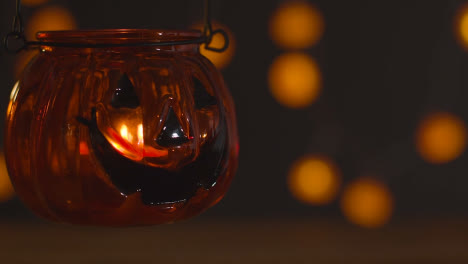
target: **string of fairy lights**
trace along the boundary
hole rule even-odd
[[[292,0],[282,2],[272,14],[269,25],[269,34],[273,43],[285,52],[274,58],[268,71],[268,85],[272,97],[282,106],[302,111],[320,99],[320,93],[327,87],[323,82],[320,66],[316,59],[308,54],[308,50],[318,44],[321,40],[326,28],[325,20],[320,10],[309,1]],[[291,166],[287,179],[289,189],[294,198],[303,203],[314,206],[325,206],[339,198],[343,215],[351,222],[363,227],[374,228],[383,226],[390,220],[394,209],[394,203],[392,193],[386,185],[374,177],[364,175],[343,186],[342,173],[333,158],[319,153],[310,153],[298,158]],[[414,147],[424,161],[437,165],[445,164],[456,159],[466,150],[467,138],[467,127],[465,122],[454,113],[444,112],[434,112],[422,117],[415,132]],[[26,37],[33,40],[35,32],[39,30],[62,30],[77,29],[77,23],[72,13],[64,7],[55,5],[48,0],[22,0],[23,5],[34,10],[26,25]],[[226,68],[233,58],[235,51],[235,36],[227,26],[214,22],[214,27],[223,29],[228,33],[231,42],[228,51],[221,53],[211,52],[201,47],[201,53],[209,59],[220,69]],[[468,51],[468,5],[460,7],[456,18],[455,36],[460,45]],[[8,201],[15,195],[7,174],[3,153],[0,157],[0,201]],[[26,51],[17,56],[14,73],[17,78],[29,60],[34,56],[36,51]],[[222,40],[216,35],[212,41],[212,45],[222,44]],[[202,23],[196,23],[191,27],[201,29]]]
[[[307,50],[319,42],[325,29],[325,22],[319,9],[309,1],[293,0],[283,2],[274,12],[271,18],[269,31],[273,44],[287,51],[273,60],[269,72],[269,86],[272,97],[282,106],[295,109],[299,111],[319,100],[321,90],[327,87],[322,82],[320,69],[316,60],[307,54]],[[394,202],[392,193],[387,186],[376,177],[365,175],[354,180],[343,187],[340,170],[332,158],[320,153],[314,153],[298,158],[291,166],[287,180],[290,191],[294,198],[303,203],[315,206],[323,206],[331,203],[336,199],[340,199],[341,210],[344,216],[351,222],[362,227],[373,228],[384,226],[390,220],[394,210]],[[465,151],[466,147],[467,128],[463,120],[453,113],[445,112],[436,112],[428,114],[420,120],[415,136],[414,145],[421,158],[428,163],[439,165],[453,161]],[[456,19],[457,30],[456,35],[460,44],[468,50],[468,4],[460,9],[459,14]]]
[[[309,106],[319,99],[320,93],[324,86],[319,65],[314,58],[307,54],[307,50],[319,43],[325,30],[325,20],[319,9],[311,3],[306,1],[285,1],[274,12],[270,22],[270,35],[274,44],[287,51],[274,59],[269,72],[269,86],[271,94],[276,101],[285,107],[301,110]],[[303,203],[318,206],[330,204],[336,199],[341,189],[341,174],[340,170],[332,158],[325,155],[315,153],[300,157],[291,167],[287,180],[289,189],[294,198]],[[393,203],[391,195],[386,186],[374,178],[362,177],[345,186],[341,198],[341,207],[344,215],[350,221],[363,227],[378,227],[384,225],[389,219],[393,210]]]
[[[273,13],[270,23],[270,36],[274,44],[286,51],[273,60],[269,72],[269,86],[272,97],[282,106],[299,110],[306,108],[319,99],[321,91],[324,87],[319,65],[314,58],[307,54],[307,50],[319,43],[325,30],[325,20],[319,9],[311,3],[306,1],[284,1]],[[318,206],[330,204],[336,199],[341,189],[341,174],[340,170],[332,158],[325,155],[315,153],[300,157],[291,167],[287,180],[289,189],[294,198],[303,203]],[[344,187],[341,202],[342,212],[349,221],[364,227],[378,227],[384,225],[389,219],[393,210],[393,202],[390,192],[384,184],[371,177],[362,177]]]

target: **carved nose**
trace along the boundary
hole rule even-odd
[[[161,131],[156,140],[156,142],[159,146],[166,147],[172,147],[181,145],[189,141],[184,130],[183,129],[172,107],[170,107],[163,127]]]

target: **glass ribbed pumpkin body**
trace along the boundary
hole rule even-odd
[[[42,47],[40,52],[27,67],[13,90],[8,108],[5,141],[8,169],[17,194],[36,213],[51,220],[82,224],[122,226],[167,223],[196,215],[218,202],[226,192],[237,167],[238,142],[234,106],[220,74],[211,63],[198,53],[198,44],[150,47],[145,46],[96,48]],[[105,31],[71,31],[38,33],[38,37],[41,41],[100,43],[115,43],[188,40],[199,36],[199,32],[138,30],[109,30]]]

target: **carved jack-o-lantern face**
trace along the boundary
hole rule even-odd
[[[126,73],[122,74],[115,86],[110,86],[102,101],[92,109],[91,120],[78,119],[89,127],[92,151],[114,184],[125,196],[140,191],[143,204],[154,205],[185,201],[192,197],[199,188],[209,189],[216,181],[218,176],[223,173],[221,162],[228,153],[227,130],[223,106],[218,103],[216,98],[197,77],[193,76],[191,80],[185,80],[185,89],[171,82],[168,70],[161,70],[161,77],[166,77],[168,81],[159,82],[148,92],[137,87]],[[144,112],[148,113],[148,108],[152,109],[150,118],[145,118]],[[140,98],[151,98],[154,100],[141,100]],[[152,104],[144,106],[144,102]]]
[[[216,204],[227,191],[237,166],[237,132],[233,102],[220,74],[212,64],[200,54],[197,44],[156,47],[144,46],[93,48],[44,48],[25,70],[11,98],[7,117],[5,145],[9,172],[17,194],[37,214],[52,220],[83,224],[114,225],[133,225],[167,223],[193,216]],[[107,44],[170,41],[183,41],[201,37],[200,32],[143,30],[106,30],[94,31],[46,32],[38,38],[45,41]]]

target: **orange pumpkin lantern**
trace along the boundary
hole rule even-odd
[[[134,225],[172,222],[198,214],[218,202],[226,192],[236,170],[238,140],[233,102],[219,72],[206,58],[199,54],[199,46],[188,42],[202,35],[197,31],[126,30],[98,30],[94,31],[62,31],[38,33],[38,39],[42,42],[41,51],[26,68],[12,94],[7,116],[6,137],[7,162],[12,181],[20,198],[39,215],[52,220],[83,224],[106,225]],[[47,42],[55,43],[92,44],[94,47],[62,47],[48,46]],[[137,45],[141,43],[174,41],[188,43],[162,46]]]

